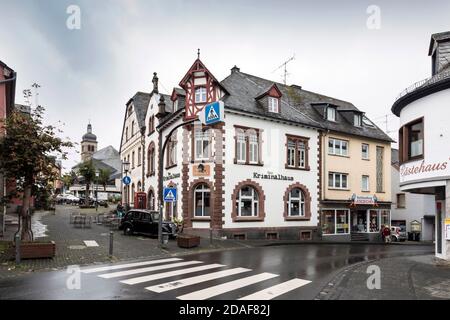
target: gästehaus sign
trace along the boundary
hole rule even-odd
[[[400,182],[404,184],[410,181],[413,181],[425,179],[430,179],[443,177],[450,176],[450,157],[441,161],[437,161],[429,162],[425,160],[420,160],[412,162],[406,163],[400,166]]]
[[[275,174],[269,173],[265,174],[261,174],[254,172],[253,174],[253,178],[256,179],[275,180],[289,181],[293,181],[294,179],[294,178],[289,176],[285,176],[281,174]]]

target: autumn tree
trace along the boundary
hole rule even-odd
[[[0,170],[9,181],[15,182],[16,190],[7,196],[9,200],[14,196],[20,196],[24,202],[20,213],[21,225],[21,237],[23,241],[31,241],[30,207],[31,200],[44,181],[54,181],[56,178],[54,169],[56,165],[55,161],[57,157],[67,159],[67,149],[73,146],[72,142],[63,140],[56,135],[62,131],[51,125],[44,125],[43,121],[44,107],[38,106],[29,114],[20,112],[16,110],[10,113],[1,125],[5,127],[7,134],[0,138]]]

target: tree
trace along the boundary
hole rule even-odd
[[[105,168],[106,169],[99,169],[99,174],[98,181],[97,183],[102,185],[104,187],[104,191],[106,191],[106,187],[110,179],[111,172],[109,169]]]
[[[95,168],[93,164],[92,160],[88,160],[84,162],[79,166],[79,174],[84,178],[86,187],[86,191],[85,204],[87,206],[89,206],[89,200],[90,184],[94,181],[95,175]]]
[[[76,178],[76,173],[73,171],[69,172],[71,173],[67,173],[63,175],[61,179],[63,182],[65,191],[67,192],[72,185],[75,184],[77,177]]]
[[[49,125],[47,126],[43,125],[43,115],[45,109],[41,106],[37,106],[29,115],[18,111],[13,111],[4,121],[4,126],[7,133],[4,137],[0,138],[0,170],[9,181],[14,181],[16,185],[16,190],[8,195],[8,199],[18,195],[22,196],[23,204],[20,214],[21,224],[21,237],[23,241],[31,241],[30,206],[32,197],[40,190],[39,185],[46,181],[54,181],[56,177],[54,169],[56,156],[67,159],[67,152],[64,148],[70,148],[74,145],[69,141],[64,141],[56,135],[60,130],[53,126]]]

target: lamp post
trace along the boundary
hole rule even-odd
[[[122,162],[122,167],[123,171],[125,174],[126,177],[129,170],[130,166],[130,162],[126,161]],[[126,186],[125,199],[125,212],[128,212],[128,185]],[[123,174],[122,176],[122,182],[123,180]]]
[[[98,212],[98,187],[99,173],[100,173],[98,169],[95,172],[96,179],[95,192],[95,202],[96,212]]]
[[[145,192],[145,138],[146,126],[142,126],[144,127],[141,127],[141,142],[142,162],[141,160],[142,166],[142,171],[141,190],[139,191]]]

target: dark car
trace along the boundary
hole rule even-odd
[[[157,211],[153,211],[138,209],[131,209],[122,219],[118,230],[123,230],[125,235],[131,235],[134,233],[145,234],[154,236],[158,236],[158,232],[159,214]],[[173,222],[167,221],[162,221],[162,232],[167,234],[173,238],[177,236],[178,230],[177,226]]]

